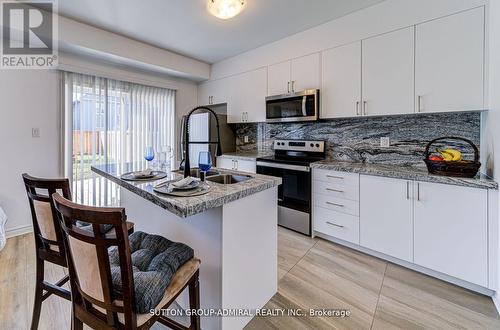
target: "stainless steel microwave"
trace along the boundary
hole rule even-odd
[[[300,92],[266,97],[266,122],[289,122],[314,121],[318,119],[319,113],[319,89],[312,89],[310,90],[305,90]]]

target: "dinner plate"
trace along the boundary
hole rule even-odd
[[[157,180],[165,178],[168,174],[166,172],[160,171],[152,171],[152,175],[144,176],[137,176],[137,172],[132,172],[124,173],[120,178],[127,181],[146,181]]]
[[[189,184],[181,187],[177,187],[172,184],[171,183],[171,187],[175,190],[189,190],[197,188],[200,184],[200,181],[193,181]]]
[[[198,187],[188,190],[179,190],[170,188],[168,182],[166,182],[152,188],[154,191],[161,194],[179,197],[192,197],[202,195],[207,193],[211,190],[211,186],[204,182],[199,182]]]

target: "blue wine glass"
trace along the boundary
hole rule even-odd
[[[198,166],[202,171],[206,172],[210,170],[212,166],[212,156],[210,152],[211,151],[201,151],[199,154]]]
[[[154,149],[151,145],[150,147],[146,147],[144,155],[144,159],[147,161],[148,167],[149,169],[150,167],[150,163],[154,158],[155,156]]]

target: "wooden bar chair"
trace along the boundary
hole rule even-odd
[[[194,313],[190,316],[191,325],[187,327],[159,313],[150,313],[151,309],[159,310],[169,307],[187,286],[189,290],[189,306],[191,310],[198,310],[200,306],[199,287],[199,270],[200,260],[194,258],[194,251],[184,244],[172,242],[160,236],[137,232],[127,236],[125,209],[121,208],[102,208],[85,206],[73,203],[56,192],[53,197],[55,207],[61,216],[64,241],[66,248],[72,295],[72,329],[83,329],[83,323],[95,329],[149,329],[156,321],[173,329],[200,329],[200,317]],[[91,224],[93,231],[83,230],[75,225],[77,219]],[[104,233],[103,228],[107,224],[115,230],[111,233]]]
[[[41,311],[42,302],[53,294],[71,301],[71,295],[69,291],[62,287],[69,279],[69,274],[53,284],[44,280],[44,269],[45,261],[67,268],[65,247],[62,239],[63,235],[58,217],[52,201],[52,194],[59,191],[66,199],[71,199],[70,183],[68,179],[46,179],[33,177],[25,173],[22,175],[27,193],[32,217],[36,252],[36,280],[33,312],[32,316],[31,329],[37,329]],[[133,232],[134,223],[127,223],[129,233]],[[84,223],[78,223],[83,228],[90,228],[88,224]]]

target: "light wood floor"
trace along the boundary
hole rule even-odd
[[[248,324],[247,329],[397,329],[500,329],[500,320],[491,299],[438,280],[320,239],[311,239],[287,230],[279,228],[279,291],[265,307],[271,308],[334,309],[348,309],[352,314],[347,318],[321,317],[256,317]],[[0,329],[29,329],[33,299],[35,271],[33,235],[29,234],[9,239],[4,250],[0,252]],[[70,303],[53,295],[43,303],[40,329],[70,329]],[[64,275],[64,270],[56,266],[47,266],[46,273],[47,280],[56,280]]]

